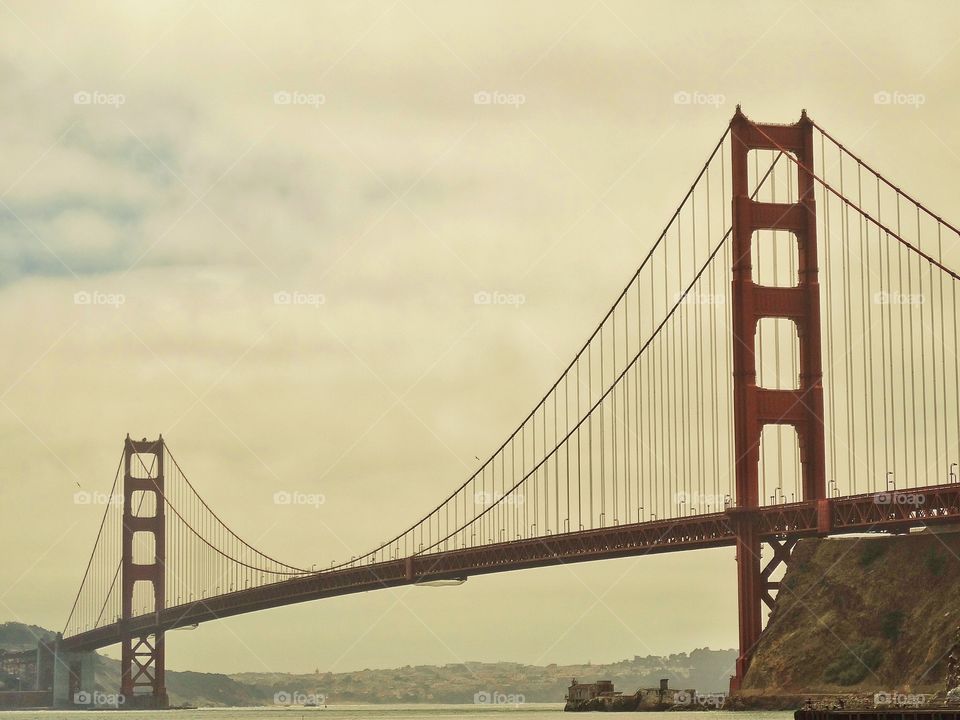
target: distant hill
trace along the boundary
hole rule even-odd
[[[640,688],[658,686],[660,678],[667,678],[673,688],[694,688],[703,692],[726,691],[736,656],[735,650],[716,651],[704,648],[664,657],[640,657],[604,665],[562,665],[536,666],[505,662],[491,663],[470,662],[440,666],[410,666],[387,670],[367,670],[345,673],[316,673],[305,675],[258,673],[243,673],[230,676],[235,680],[270,694],[279,691],[322,694],[334,703],[472,703],[477,693],[501,693],[507,695],[523,695],[526,702],[561,702],[571,679],[575,677],[581,681],[612,680],[616,688],[631,693]]]
[[[585,682],[606,679],[612,680],[618,689],[631,693],[640,687],[655,687],[661,678],[668,678],[673,688],[695,688],[703,692],[725,691],[736,655],[736,651],[703,649],[661,657],[640,657],[604,665],[560,665],[538,666],[506,662],[489,663],[471,662],[438,666],[408,666],[396,669],[330,673],[289,674],[281,673],[242,673],[231,675],[212,673],[166,671],[168,691],[172,703],[205,706],[245,706],[268,705],[309,695],[322,695],[329,704],[366,703],[473,703],[476,695],[485,693],[523,696],[526,702],[561,702],[572,677]],[[54,633],[38,627],[12,623],[0,624],[0,648],[20,650],[35,647],[37,637],[52,638]],[[114,693],[119,684],[119,662],[100,655],[95,677],[100,690]]]
[[[0,623],[0,648],[11,651],[16,651],[30,649],[35,649],[39,640],[51,640],[55,638],[56,633],[37,626],[14,622]]]

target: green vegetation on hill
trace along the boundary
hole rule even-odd
[[[773,611],[760,641],[744,686],[747,692],[780,695],[855,692],[869,693],[899,691],[922,693],[942,692],[946,669],[946,654],[960,620],[960,531],[932,532],[903,535],[800,540],[794,551]]]
[[[36,648],[38,640],[50,641],[56,637],[55,633],[40,627],[16,622],[0,623],[0,648],[10,651],[18,651]]]

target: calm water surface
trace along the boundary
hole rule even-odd
[[[476,720],[514,718],[518,720],[555,720],[577,718],[597,718],[597,713],[580,714],[563,714],[562,704],[528,704],[517,706],[450,705],[341,705],[324,708],[244,708],[181,710],[167,712],[145,711],[97,711],[93,710],[71,711],[50,710],[42,711],[16,711],[0,713],[0,720],[54,720],[58,718],[73,720],[118,720],[122,718],[142,719],[158,717],[167,720],[258,720],[262,718],[272,720],[311,720],[319,717],[344,720],[427,720],[464,717]],[[661,713],[617,713],[614,717],[640,717],[644,720],[722,719],[734,717],[738,720],[792,720],[792,712],[739,712],[735,716],[706,712],[665,712]]]

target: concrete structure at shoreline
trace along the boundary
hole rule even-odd
[[[94,705],[96,694],[95,674],[96,654],[92,652],[70,652],[59,648],[59,639],[48,641],[38,641],[36,650],[0,651],[0,671],[9,687],[15,680],[16,686],[0,691],[0,709],[85,706]]]
[[[684,704],[683,698],[696,698],[695,690],[687,690],[676,693],[670,689],[668,679],[661,679],[658,688],[640,689],[633,694],[625,696],[622,692],[616,691],[611,680],[601,680],[594,683],[580,683],[574,678],[568,688],[564,711],[652,711],[668,709],[678,704]]]

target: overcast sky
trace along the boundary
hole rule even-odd
[[[75,490],[108,491],[125,436],[163,436],[194,484],[227,523],[264,551],[300,566],[358,555],[420,516],[462,481],[504,438],[555,379],[642,259],[739,103],[758,121],[793,122],[802,109],[937,212],[957,218],[955,178],[960,167],[960,8],[955,3],[705,2],[457,2],[293,3],[189,2],[85,4],[0,0],[0,347],[0,545],[0,617],[61,629],[93,542],[102,508],[74,503]],[[221,621],[168,636],[168,668],[210,671],[330,671],[456,661],[592,662],[737,644],[734,551],[713,550],[474,578],[458,589],[408,588],[328,600]],[[321,507],[274,505],[277,490],[324,494]],[[475,292],[522,293],[522,307],[476,305]],[[878,91],[919,95],[914,104],[876,104]],[[306,304],[276,304],[277,292],[300,293]],[[677,93],[698,93],[703,102],[676,102]]]

